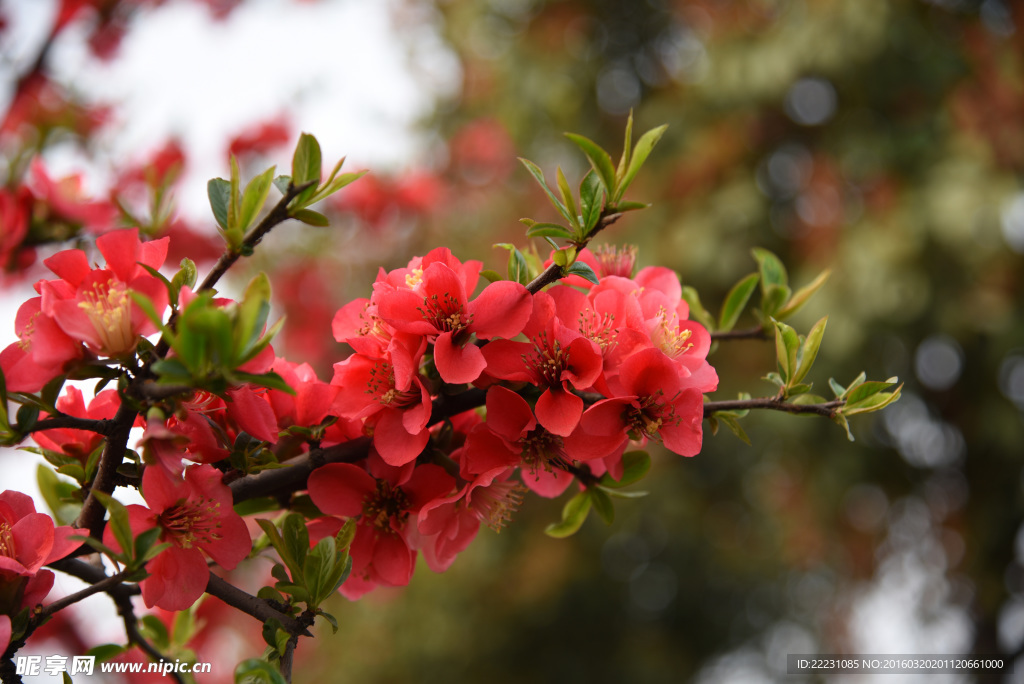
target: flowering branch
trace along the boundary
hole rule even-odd
[[[563,277],[563,267],[554,262],[525,287],[531,294],[535,294],[548,285],[553,283]],[[597,233],[616,222],[622,216],[622,212],[608,213],[604,209],[595,227],[582,240],[573,243],[578,251],[583,249]]]

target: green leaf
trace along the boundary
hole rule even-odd
[[[246,289],[242,301],[238,303],[235,327],[235,355],[233,359],[242,359],[258,342],[263,332],[270,310],[271,288],[268,277],[265,273],[261,272],[251,280]]]
[[[271,664],[264,660],[254,658],[243,661],[237,665],[234,674],[235,684],[287,684],[285,678]]]
[[[280,191],[282,195],[286,195],[291,183],[291,177],[287,175],[280,175],[273,179],[274,186]]]
[[[170,637],[166,626],[160,618],[152,614],[148,614],[139,618],[139,631],[160,650],[166,650],[170,643]]]
[[[520,160],[542,188],[545,192],[551,202],[562,216],[571,224],[575,224],[575,217],[569,213],[564,204],[556,197],[547,184],[543,173],[540,168],[525,158],[518,158]]]
[[[85,655],[95,657],[98,662],[106,662],[126,652],[130,648],[117,644],[109,643],[95,646],[86,651]]]
[[[507,264],[507,275],[509,280],[525,285],[530,282],[530,277],[528,265],[526,260],[522,253],[513,245],[509,243],[500,243],[493,246],[502,248],[509,251],[509,256]]]
[[[242,197],[239,222],[239,228],[244,233],[253,223],[264,205],[269,194],[274,172],[276,167],[271,167],[251,180],[246,187]]]
[[[731,330],[735,325],[761,277],[758,273],[752,273],[741,280],[731,289],[724,302],[720,313],[718,330],[723,332]]]
[[[688,304],[690,311],[690,317],[695,319],[703,325],[707,330],[714,330],[715,320],[702,304],[698,292],[691,286],[682,286],[682,297]]]
[[[293,579],[297,580],[303,576],[303,569],[307,555],[310,550],[308,531],[303,517],[298,514],[290,514],[285,517],[282,527],[282,537],[290,556],[294,561],[295,567],[288,566]]]
[[[179,270],[173,277],[171,281],[171,300],[176,306],[180,291],[183,286],[194,288],[196,284],[198,275],[197,267],[193,261],[186,257],[181,260]]]
[[[571,225],[575,228],[577,232],[582,232],[582,228],[579,217],[580,212],[573,195],[572,190],[560,166],[556,170],[556,180],[565,206],[569,213],[569,220]]]
[[[775,332],[777,360],[780,376],[786,384],[790,384],[792,376],[796,370],[796,358],[800,343],[799,337],[793,328],[782,322],[775,321]]]
[[[124,554],[128,558],[133,558],[134,546],[128,511],[126,507],[111,496],[95,489],[92,493],[103,505],[109,514],[109,525],[114,536]]]
[[[226,231],[228,228],[228,215],[231,192],[231,185],[229,181],[219,178],[214,178],[209,181],[207,187],[209,199],[214,216],[220,227]]]
[[[292,183],[297,187],[313,181],[319,186],[322,170],[322,161],[320,145],[313,135],[306,133],[302,133],[297,144],[293,157],[292,166]],[[300,196],[304,195],[311,196],[315,190],[315,186],[304,191]],[[301,204],[301,200],[295,204]]]
[[[847,394],[846,399],[847,405],[856,404],[867,398],[891,387],[896,384],[897,378],[892,378],[886,381],[869,381],[860,383]]]
[[[615,200],[618,201],[632,182],[653,149],[659,141],[668,125],[662,125],[643,134],[637,143],[631,154],[627,169],[616,190]]]
[[[606,194],[610,197],[614,195],[616,188],[616,174],[611,157],[608,153],[594,142],[583,136],[571,133],[565,133],[566,137],[576,144],[587,157],[597,175],[597,179],[601,182]]]
[[[614,194],[609,196],[619,199],[622,193],[618,191],[619,185],[623,179],[631,159],[632,139],[633,113],[631,108],[628,116],[624,136],[623,150],[616,170],[616,188]]]
[[[239,236],[239,241],[244,232],[240,224],[240,172],[235,155],[230,155],[230,190],[228,208],[228,233]]]
[[[831,274],[831,270],[825,270],[814,279],[811,283],[797,291],[789,300],[785,307],[777,312],[776,317],[781,320],[789,317],[796,313],[823,284],[827,281]]]
[[[233,378],[239,382],[243,382],[285,392],[291,395],[295,395],[296,391],[288,385],[280,375],[275,372],[271,371],[264,374],[253,374],[237,371],[233,371],[231,374]]]
[[[599,284],[599,279],[590,266],[581,261],[575,261],[567,268],[562,271],[566,275],[577,275],[595,284]]]
[[[582,525],[586,518],[592,505],[592,498],[588,490],[584,490],[576,495],[567,502],[563,508],[561,521],[547,526],[545,533],[549,536],[557,538],[564,538],[575,534]]]
[[[843,407],[841,412],[846,416],[872,412],[880,410],[899,399],[903,385],[901,384],[891,393],[883,392],[879,392],[859,400],[854,403],[848,403]]]
[[[332,628],[332,634],[337,634],[339,626],[338,622],[335,616],[322,610],[317,610],[316,614],[321,617],[328,621]]]
[[[324,215],[315,211],[307,209],[300,209],[291,213],[291,217],[309,225],[317,227],[325,227],[329,226],[329,219]]]
[[[608,493],[600,488],[594,488],[590,490],[590,496],[592,500],[594,510],[598,513],[599,516],[606,524],[611,525],[614,521],[614,505]]]
[[[489,269],[485,269],[480,272],[480,275],[485,278],[490,282],[497,282],[505,280],[499,273],[493,270]]]
[[[583,221],[583,235],[589,235],[600,219],[605,191],[597,175],[592,170],[584,178],[580,186],[581,209]]]
[[[842,412],[838,412],[833,416],[832,420],[842,427],[843,427],[846,433],[848,440],[852,442],[856,440],[855,439],[851,432],[847,418]]]
[[[754,248],[751,252],[758,263],[761,276],[762,292],[766,294],[769,287],[775,285],[788,286],[788,278],[786,270],[781,261],[771,252],[762,248]]]
[[[651,465],[651,460],[649,454],[643,451],[634,451],[623,454],[622,459],[623,473],[621,479],[617,480],[612,479],[610,475],[606,473],[601,479],[601,484],[606,487],[617,488],[625,487],[638,481],[644,477],[650,469]]]
[[[799,383],[806,377],[816,358],[820,346],[827,322],[828,316],[821,319],[814,325],[804,341],[797,356],[797,368],[791,380],[792,383]]]
[[[537,237],[550,237],[566,239],[572,238],[572,233],[566,228],[558,224],[532,222],[525,235],[530,238]],[[529,219],[521,219],[521,221],[525,221]]]
[[[726,412],[715,412],[712,416],[718,420],[722,424],[729,428],[732,433],[748,445],[751,445],[751,441],[745,431],[740,424],[736,415]]]
[[[649,208],[652,204],[643,202],[631,201],[620,201],[614,205],[614,210],[618,213],[624,213]]]

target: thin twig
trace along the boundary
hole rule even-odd
[[[169,660],[166,656],[154,647],[141,633],[138,628],[138,622],[131,597],[139,593],[138,586],[118,582],[107,587],[103,590],[111,597],[123,622],[128,643],[136,645],[153,661],[160,662]],[[49,564],[49,567],[74,576],[88,583],[97,585],[111,578],[100,568],[80,560],[66,558]],[[177,673],[170,671],[169,675],[179,684],[184,684],[184,679]]]
[[[795,414],[814,414],[833,419],[839,409],[845,404],[845,400],[835,400],[823,403],[802,405],[785,402],[781,397],[765,397],[756,399],[740,400],[712,401],[704,403],[704,418],[708,417],[717,411],[736,411],[752,409],[764,409],[775,410]]]
[[[562,267],[557,264],[553,263],[525,287],[531,294],[535,294],[548,285],[562,278]],[[619,213],[608,213],[606,208],[602,213],[596,225],[586,237],[580,243],[575,243],[578,251],[582,250],[600,231],[616,222],[623,215]]]
[[[712,341],[736,340],[751,339],[764,340],[768,339],[768,335],[764,326],[758,326],[747,329],[713,332],[710,333]]]
[[[255,246],[277,225],[290,218],[288,204],[303,191],[316,184],[316,181],[310,181],[299,186],[289,185],[288,190],[281,199],[250,233],[245,238],[240,248],[228,250],[222,255],[196,291],[203,291],[212,289],[220,279],[241,256]]]
[[[55,429],[76,429],[89,431],[105,436],[112,430],[114,422],[110,419],[92,419],[73,416],[57,412],[41,420],[24,432],[31,433]]]
[[[206,592],[227,604],[263,622],[276,619],[286,631],[293,635],[312,636],[305,625],[295,618],[275,609],[265,600],[251,595],[226,581],[211,572],[206,589]]]
[[[126,570],[105,578],[79,591],[52,602],[43,608],[36,617],[37,620],[42,621],[62,609],[100,592],[105,592],[110,588],[123,582],[129,577],[138,573],[138,569]]]
[[[105,508],[94,494],[98,491],[107,494],[112,493],[115,487],[117,470],[123,461],[130,433],[139,412],[127,401],[123,401],[112,420],[113,424],[107,436],[107,442],[100,458],[95,477],[89,488],[89,494],[75,523],[75,527],[89,530],[90,536],[101,539],[104,522]]]

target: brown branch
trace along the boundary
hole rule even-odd
[[[287,462],[287,467],[267,470],[238,479],[228,484],[236,504],[246,500],[266,496],[275,496],[306,488],[307,479],[314,469],[328,463],[343,462],[353,462],[366,457],[371,438],[360,438],[355,440],[327,448],[313,450]]]
[[[276,619],[284,629],[294,636],[312,636],[303,622],[274,608],[265,600],[251,595],[229,583],[211,572],[206,589],[206,592],[227,604],[263,622]]]
[[[563,277],[561,266],[553,263],[525,287],[531,294],[535,294],[548,285],[555,282]],[[608,213],[606,208],[602,213],[596,225],[591,231],[581,242],[575,243],[578,251],[584,249],[596,234],[605,228],[615,223],[623,215],[619,213]]]
[[[79,591],[56,600],[44,607],[38,614],[35,619],[41,622],[55,613],[96,593],[105,592],[109,589],[124,582],[131,576],[140,573],[137,569],[128,570],[126,569],[114,575],[108,576]]]
[[[77,429],[90,431],[105,436],[113,429],[113,420],[107,419],[94,419],[82,418],[61,413],[49,415],[24,432],[31,433],[55,429]]]
[[[169,660],[166,656],[150,644],[139,631],[137,618],[134,612],[132,597],[139,593],[138,586],[116,583],[102,590],[111,597],[123,622],[128,643],[137,646],[152,660],[157,662]],[[83,561],[66,558],[49,564],[49,567],[74,576],[84,581],[95,585],[111,579],[101,568]],[[179,684],[184,684],[184,679],[177,673],[170,671],[169,675]]]
[[[100,458],[95,477],[89,488],[89,494],[75,523],[75,527],[89,530],[90,536],[101,538],[104,522],[105,509],[94,493],[98,491],[107,494],[112,493],[116,485],[116,473],[123,460],[130,433],[138,413],[130,401],[122,401],[107,435],[107,442]]]
[[[212,289],[220,279],[242,255],[248,253],[277,225],[290,218],[288,204],[303,191],[316,184],[316,181],[310,181],[299,186],[289,185],[288,190],[281,199],[250,233],[245,238],[241,246],[237,249],[229,249],[222,255],[196,291],[197,292]]]
[[[752,409],[770,409],[795,414],[815,414],[830,418],[835,417],[837,410],[845,404],[845,400],[835,400],[819,404],[811,404],[803,405],[786,402],[781,397],[765,397],[756,399],[740,400],[712,401],[704,403],[704,418],[710,417],[715,411],[736,411]]]
[[[710,333],[712,341],[727,340],[739,340],[748,339],[767,340],[768,336],[764,326],[758,326],[747,329],[713,332]]]

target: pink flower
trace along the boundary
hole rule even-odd
[[[221,473],[210,465],[197,465],[186,468],[184,479],[175,479],[162,467],[147,467],[143,473],[142,492],[149,507],[138,505],[128,506],[133,536],[154,528],[161,529],[160,540],[171,545],[150,561],[147,567],[150,576],[141,582],[142,594],[147,607],[157,606],[169,610],[183,610],[192,606],[205,590],[210,575],[204,552],[224,569],[233,569],[251,551],[251,541],[245,522],[233,511],[231,491],[221,482]],[[120,549],[108,525],[103,542],[115,549]]]
[[[472,341],[473,335],[483,340],[495,337],[511,338],[520,333],[532,313],[531,297],[523,285],[507,281],[495,282],[486,287],[476,299],[468,301],[463,279],[445,263],[435,262],[423,269],[420,283],[416,289],[398,288],[378,289],[374,298],[377,303],[379,316],[399,331],[426,336],[433,339],[435,364],[442,379],[449,384],[462,384],[475,381],[487,365],[482,352]]]
[[[101,355],[116,357],[133,352],[141,336],[156,332],[156,327],[131,300],[128,291],[137,291],[151,300],[158,314],[163,312],[168,302],[167,290],[161,282],[146,271],[140,263],[155,269],[163,264],[167,250],[167,238],[144,243],[139,240],[137,228],[108,233],[99,237],[96,242],[107,263],[107,269],[90,269],[87,257],[81,250],[65,250],[46,260],[46,264],[61,280],[41,281],[39,285],[42,296],[41,311],[53,318],[64,333]]]
[[[340,589],[341,593],[352,600],[377,585],[402,586],[408,583],[415,566],[415,553],[409,545],[407,525],[410,515],[417,515],[425,505],[450,493],[455,485],[454,479],[439,466],[431,464],[402,468],[391,467],[371,458],[369,465],[373,473],[352,464],[329,464],[315,470],[309,477],[308,486],[310,497],[320,510],[329,515],[358,519],[356,535],[351,548],[353,563],[352,574]]]
[[[372,431],[375,447],[384,461],[393,466],[400,466],[411,462],[420,454],[429,439],[427,427],[432,409],[430,394],[415,369],[414,356],[396,352],[387,358],[377,358],[357,353],[334,365],[335,374],[331,384],[342,387],[333,404],[333,411],[345,418],[357,419],[365,418]]]
[[[587,435],[606,438],[609,454],[629,439],[659,438],[668,449],[683,456],[693,456],[700,451],[702,441],[703,395],[698,389],[684,386],[672,361],[658,349],[648,348],[632,355],[623,362],[619,378],[626,394],[597,402],[585,412],[580,422],[580,430]]]
[[[531,339],[529,343],[504,340],[492,341],[481,350],[487,362],[487,374],[495,378],[513,381],[525,381],[544,388],[536,404],[536,416],[541,425],[555,435],[568,436],[575,429],[583,410],[583,400],[569,391],[569,386],[581,390],[589,389],[599,378],[602,368],[602,358],[599,347],[591,340],[563,325],[555,314],[555,304],[549,294],[539,292],[534,298],[534,314],[524,331]]]
[[[33,438],[40,447],[86,462],[89,456],[103,441],[103,436],[91,431],[69,428],[59,428],[34,433]],[[64,394],[56,401],[56,408],[65,415],[96,420],[111,419],[116,413],[120,404],[119,396],[116,390],[105,390],[96,395],[86,408],[82,392],[73,386],[66,386]]]
[[[0,494],[0,615],[14,615],[23,608],[34,606],[42,602],[52,586],[54,577],[52,572],[42,566],[65,557],[81,544],[68,538],[76,533],[70,526],[55,527],[52,519],[44,513],[37,513],[32,498],[20,492],[6,490]]]

